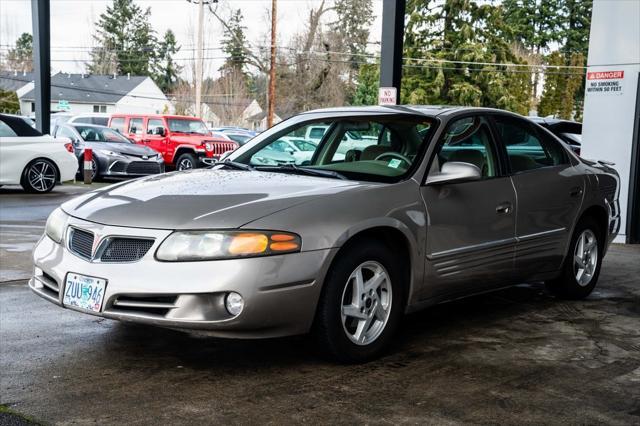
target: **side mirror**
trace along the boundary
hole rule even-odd
[[[156,128],[154,133],[162,137],[166,136],[166,131],[164,127],[156,127]]]
[[[293,155],[295,151],[294,150],[294,149],[289,147],[285,149],[285,152],[291,155]]]
[[[427,177],[426,184],[429,185],[436,185],[448,183],[477,180],[481,179],[481,170],[476,166],[472,164],[464,162],[447,162],[442,165],[441,171]]]

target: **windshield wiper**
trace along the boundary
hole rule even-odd
[[[313,176],[335,178],[343,180],[348,180],[345,176],[335,171],[318,169],[298,166],[294,164],[286,164],[278,166],[259,166],[258,170],[265,171],[274,171],[276,172],[283,171],[291,173],[302,174]]]
[[[250,165],[233,161],[228,160],[226,161],[217,161],[211,164],[212,168],[214,166],[227,166],[227,167],[239,170],[249,171],[253,171],[256,169]]]

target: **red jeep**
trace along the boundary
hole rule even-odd
[[[139,144],[148,146],[162,154],[166,164],[174,167],[178,170],[185,170],[212,163],[220,157],[223,153],[237,149],[239,145],[233,141],[212,137],[204,122],[198,118],[185,116],[169,115],[120,114],[113,114],[109,121],[109,127],[117,130]]]

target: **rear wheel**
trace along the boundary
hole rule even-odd
[[[51,191],[54,187],[58,179],[57,171],[54,164],[50,160],[44,159],[36,159],[26,166],[22,174],[21,181],[21,185],[25,191],[36,193],[46,193]]]
[[[187,170],[191,169],[196,168],[196,164],[197,164],[195,155],[188,153],[183,153],[177,158],[176,163],[176,170],[182,171],[183,170]]]
[[[560,277],[547,283],[547,288],[557,296],[567,299],[581,299],[587,297],[593,290],[597,283],[601,267],[603,243],[600,228],[593,218],[584,218],[579,222],[574,231],[570,244],[568,253]]]
[[[334,358],[344,362],[363,362],[380,355],[392,338],[402,317],[405,299],[405,286],[401,263],[397,257],[385,246],[373,241],[364,241],[354,245],[341,253],[328,274],[318,308],[315,325],[315,334],[322,350]]]

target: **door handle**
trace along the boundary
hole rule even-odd
[[[499,214],[507,214],[511,213],[512,209],[512,204],[509,202],[504,202],[506,203],[499,204],[496,208],[496,213]]]
[[[575,187],[571,189],[570,194],[571,197],[577,197],[582,195],[583,194],[583,190],[582,187]]]
[[[143,139],[142,142],[145,143],[149,143],[150,141],[150,139]]]

